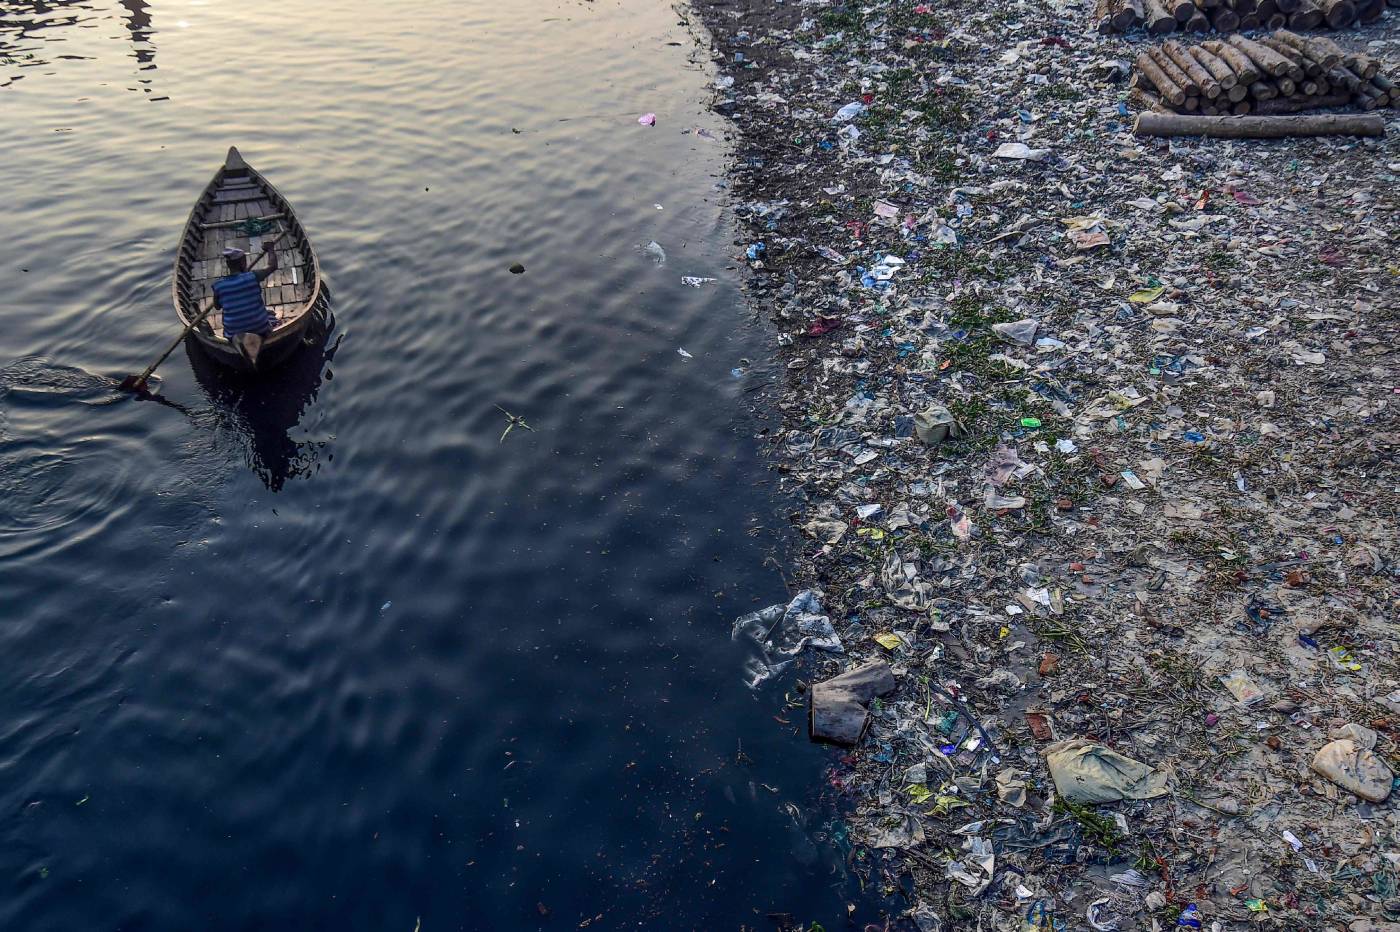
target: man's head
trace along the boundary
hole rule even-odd
[[[238,274],[244,272],[247,266],[246,254],[241,250],[233,247],[223,250],[223,256],[230,274]]]

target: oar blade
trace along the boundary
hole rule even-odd
[[[143,396],[151,396],[157,391],[161,379],[153,374],[145,376],[134,374],[124,377],[117,386],[120,391]]]

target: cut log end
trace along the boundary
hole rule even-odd
[[[1324,0],[1322,7],[1326,23],[1330,28],[1339,29],[1350,25],[1356,20],[1357,14],[1356,7],[1348,0]]]

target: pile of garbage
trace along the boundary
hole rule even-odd
[[[896,1],[770,3],[694,0],[717,49],[716,108],[734,119],[733,203],[743,225],[751,297],[778,329],[785,375],[776,392],[783,428],[772,436],[775,467],[799,501],[798,601],[740,621],[760,702],[805,702],[813,736],[836,743],[828,781],[851,801],[849,866],[868,888],[907,893],[887,928],[1006,930],[1228,928],[1379,930],[1400,919],[1400,823],[1393,786],[1400,761],[1400,647],[1397,643],[1400,268],[1393,240],[1400,199],[1400,154],[1393,139],[1314,139],[1249,143],[1140,139],[1129,126],[1130,43],[1096,32],[1088,6],[1036,0],[1014,5]],[[1391,17],[1347,35],[1348,53],[1393,58],[1400,45]]]

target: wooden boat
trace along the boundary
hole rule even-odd
[[[240,369],[266,369],[284,360],[295,351],[322,298],[319,262],[311,243],[287,200],[231,147],[224,163],[204,190],[190,214],[180,240],[173,276],[173,299],[177,313],[186,325],[209,309],[208,315],[192,332],[194,338],[216,361]],[[247,252],[250,269],[266,267],[267,260],[259,260],[262,242],[276,240],[279,269],[263,281],[263,301],[277,322],[254,357],[223,336],[221,311],[213,307],[212,283],[228,274],[222,251],[233,246]]]

